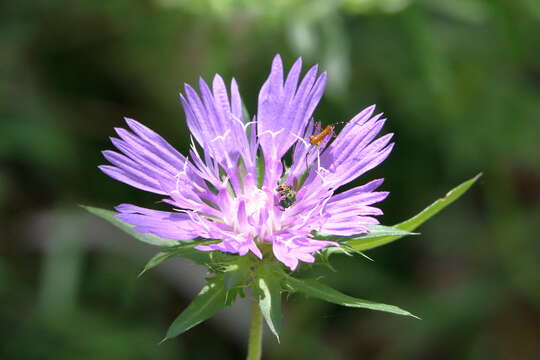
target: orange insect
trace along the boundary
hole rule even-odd
[[[309,136],[309,141],[313,148],[309,149],[306,154],[305,158],[306,164],[306,169],[309,169],[308,158],[311,152],[311,150],[315,149],[323,144],[323,143],[327,137],[327,136],[331,136],[335,137],[336,135],[334,131],[336,123],[334,124],[328,125],[318,133]]]
[[[309,140],[311,144],[312,145],[316,146],[320,146],[328,135],[332,135],[335,136],[334,131],[334,125],[327,125],[320,133],[309,136]]]

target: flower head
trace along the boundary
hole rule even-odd
[[[381,163],[392,150],[391,134],[376,138],[384,123],[381,114],[374,115],[374,106],[366,108],[346,124],[334,140],[333,127],[323,130],[313,119],[313,113],[323,94],[326,82],[326,73],[319,74],[317,66],[312,67],[301,79],[301,59],[297,60],[285,77],[280,55],[274,58],[270,74],[259,93],[257,115],[250,119],[245,117],[238,87],[233,79],[229,89],[220,75],[216,75],[210,86],[201,79],[198,92],[187,84],[180,100],[185,112],[188,126],[194,138],[189,155],[183,156],[158,134],[135,120],[125,119],[129,129],[117,128],[118,138],[110,139],[118,151],[103,151],[104,156],[113,165],[101,165],[100,169],[113,178],[140,189],[165,196],[164,201],[172,206],[171,211],[158,211],[127,204],[119,205],[116,209],[121,220],[134,226],[137,231],[180,241],[196,239],[220,239],[217,243],[197,246],[199,251],[219,251],[243,256],[250,252],[260,258],[267,255],[264,249],[270,249],[277,260],[294,270],[300,262],[313,262],[315,252],[337,243],[331,241],[317,240],[312,237],[313,232],[344,236],[367,233],[367,225],[379,223],[373,216],[383,214],[373,204],[383,200],[389,193],[375,191],[384,180],[379,179],[340,193],[338,189]]]

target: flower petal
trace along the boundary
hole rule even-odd
[[[371,117],[375,106],[370,106],[352,119],[339,134],[337,138],[333,141],[323,153],[320,158],[321,167],[327,170],[325,181],[331,184],[332,187],[336,188],[353,180],[381,163],[389,155],[394,145],[388,143],[394,134],[387,134],[373,141],[381,129],[384,124],[384,120],[380,120],[381,114]]]
[[[241,239],[238,237],[233,237],[222,240],[224,241],[216,244],[202,245],[196,246],[195,249],[202,251],[218,251],[235,254],[242,256],[246,255],[249,252],[251,252],[261,260],[263,256],[262,253],[255,243],[251,237]]]
[[[285,154],[299,136],[303,135],[306,126],[324,91],[326,84],[326,74],[317,75],[318,70],[317,66],[312,67],[298,86],[297,85],[302,63],[300,58],[295,62],[284,83],[283,75],[283,66],[281,58],[278,54],[273,61],[270,74],[267,80],[263,85],[259,94],[258,107],[258,134],[262,149],[266,156],[276,160]]]
[[[165,140],[152,130],[132,119],[125,119],[134,133],[118,127],[116,131],[120,138],[111,138],[112,142],[121,153],[108,150],[103,152],[104,157],[114,166],[105,165],[98,167],[108,175],[118,180],[143,190],[169,196],[173,199],[176,206],[184,209],[199,210],[214,215],[215,211],[204,200],[212,201],[214,196],[201,176],[202,172],[197,170],[192,164]],[[208,178],[212,184],[213,178]]]
[[[217,74],[212,81],[212,91],[204,81],[200,78],[199,85],[201,96],[189,85],[185,85],[185,97],[181,94],[180,99],[184,109],[188,126],[198,143],[216,160],[222,164],[227,164],[229,167],[235,165],[239,155],[243,156],[245,161],[250,162],[255,161],[250,156],[248,140],[245,129],[249,126],[244,120],[242,110],[241,100],[236,82],[233,80],[231,84],[231,97],[230,102],[226,86],[222,78]]]
[[[126,122],[135,134],[124,129],[118,128],[116,130],[121,139],[110,138],[112,142],[123,154],[108,150],[103,152],[104,157],[115,166],[105,165],[98,167],[108,175],[118,180],[143,190],[165,195],[172,189],[164,189],[157,177],[169,177],[173,178],[179,173],[185,170],[189,162],[164,139],[152,130],[132,119],[126,118]]]
[[[368,205],[382,201],[388,196],[388,192],[377,192],[373,191],[383,183],[384,179],[377,179],[361,186],[356,187],[336,195],[332,196],[325,206],[324,212],[328,215],[326,220],[320,231],[327,234],[342,235],[342,236],[366,233],[367,229],[364,225],[371,224],[378,224],[378,220],[370,216],[382,215],[384,213],[379,209]]]
[[[190,240],[199,237],[199,232],[196,226],[190,219],[188,215],[183,213],[160,211],[148,209],[129,204],[122,204],[114,208],[120,213],[115,216],[126,223],[136,226],[133,229],[142,233],[147,233],[159,236],[164,238],[176,240]]]
[[[328,246],[337,245],[337,243],[332,241],[313,240],[302,236],[278,236],[271,238],[273,252],[274,256],[281,262],[292,270],[295,270],[301,260],[303,262],[313,263],[315,259],[313,255],[316,252]]]

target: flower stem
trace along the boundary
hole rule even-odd
[[[259,307],[258,303],[254,298],[252,307],[251,322],[249,336],[248,351],[247,360],[260,360],[262,353],[262,341],[263,329],[262,314]]]

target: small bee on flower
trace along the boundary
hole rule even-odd
[[[296,192],[291,186],[286,184],[282,184],[282,185],[277,186],[276,191],[279,195],[279,205],[284,209],[285,209],[291,206],[295,203],[296,199]]]

